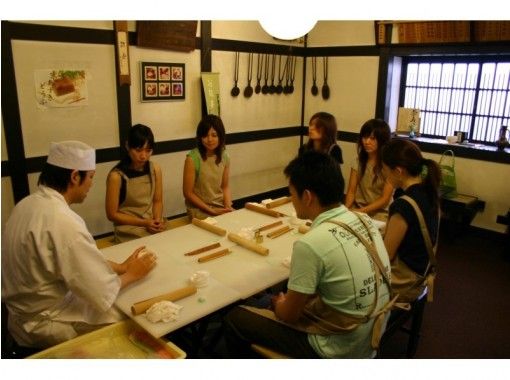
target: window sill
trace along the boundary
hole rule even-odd
[[[437,138],[419,137],[411,138],[404,135],[396,135],[400,138],[406,138],[416,143],[422,151],[432,153],[442,154],[446,150],[452,150],[456,157],[460,157],[478,160],[510,164],[510,148],[508,147],[501,151],[495,146],[471,143],[467,143],[457,144],[459,143],[450,144],[445,140]]]

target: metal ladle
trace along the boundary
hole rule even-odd
[[[312,75],[313,83],[311,88],[311,92],[313,96],[316,96],[318,93],[318,88],[316,84],[316,73],[317,75],[316,66],[316,57],[312,57]]]
[[[249,53],[248,60],[248,79],[247,77],[248,83],[246,88],[245,88],[243,93],[244,97],[248,98],[252,96],[253,92],[253,88],[251,86],[252,75],[253,57],[253,53]]]
[[[234,86],[231,91],[231,95],[234,97],[236,97],[239,95],[240,91],[240,90],[237,85],[238,81],[239,67],[239,52],[235,52],[235,62],[234,81]]]

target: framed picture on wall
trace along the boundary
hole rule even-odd
[[[185,99],[185,64],[181,63],[151,62],[141,62],[141,69],[140,73],[141,83],[141,102],[163,101]]]

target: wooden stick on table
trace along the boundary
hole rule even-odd
[[[253,211],[268,215],[274,217],[279,217],[284,216],[283,214],[274,210],[269,209],[265,207],[262,207],[248,202],[246,203],[245,204],[245,208]]]
[[[285,226],[281,228],[272,232],[268,233],[267,236],[268,237],[272,239],[273,239],[282,235],[294,229],[289,226]]]
[[[281,220],[267,225],[265,225],[255,230],[255,231],[259,231],[259,232],[273,228],[282,224],[284,223]]]
[[[282,197],[272,201],[272,202],[267,203],[266,206],[269,209],[288,203],[291,201],[291,197],[287,197],[289,196],[285,197]]]
[[[154,304],[161,301],[169,301],[173,302],[189,296],[194,294],[197,292],[197,288],[194,286],[188,286],[165,294],[151,298],[146,300],[140,301],[132,305],[131,309],[132,315],[138,315],[143,313],[147,310]]]
[[[269,249],[250,240],[244,238],[238,235],[233,233],[229,233],[228,235],[228,239],[248,249],[261,255],[267,256],[269,253]]]
[[[192,219],[192,224],[196,226],[204,229],[221,236],[225,236],[227,232],[226,230],[216,226],[212,225],[211,224],[199,219],[195,218]]]
[[[218,242],[207,246],[202,247],[186,253],[184,255],[186,256],[190,256],[202,253],[206,251],[220,247],[220,243]]]
[[[226,255],[230,253],[231,252],[227,247],[226,249],[220,250],[218,251],[202,257],[198,259],[198,262],[201,263],[209,261]]]

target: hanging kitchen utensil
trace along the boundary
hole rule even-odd
[[[289,67],[289,71],[291,72],[290,77],[290,81],[289,92],[287,93],[292,94],[294,91],[294,85],[293,85],[295,78],[295,74],[297,57],[292,56],[291,63],[291,64]],[[292,69],[290,69],[290,66],[292,66]]]
[[[239,95],[240,91],[240,90],[237,85],[238,81],[239,71],[239,57],[240,53],[239,52],[235,52],[235,61],[234,80],[234,86],[231,91],[231,95],[234,97],[236,97]]]
[[[276,56],[274,54],[272,57],[272,62],[271,67],[272,65],[271,76],[271,84],[269,87],[269,92],[270,94],[274,94],[276,91],[276,86],[274,85],[275,73]]]
[[[266,54],[265,57],[265,62],[264,66],[265,70],[264,75],[264,80],[265,82],[261,90],[263,94],[268,94],[269,92],[268,80],[269,76],[269,55]]]
[[[285,85],[283,89],[283,93],[285,94],[289,94],[290,88],[290,74],[292,63],[292,56],[287,56],[286,67],[287,68],[285,76]]]
[[[283,73],[282,72],[282,66],[281,64],[282,58],[281,54],[279,57],[278,77],[278,84],[275,91],[278,94],[282,94],[283,92],[283,87],[282,85],[283,79],[285,75],[286,69],[288,62],[289,61],[286,62],[284,66]]]
[[[252,75],[253,59],[253,53],[249,53],[248,58],[248,78],[247,76],[248,83],[246,88],[245,88],[243,93],[244,97],[248,98],[252,96],[253,92],[253,88],[251,86]]]
[[[323,57],[323,73],[324,83],[322,87],[322,98],[325,100],[329,99],[330,95],[330,89],[327,83],[328,71],[328,57]]]
[[[311,88],[311,92],[313,96],[316,96],[318,93],[318,88],[316,84],[317,74],[317,68],[316,61],[316,57],[312,57],[312,77],[313,83]]]
[[[261,92],[261,88],[260,81],[261,83],[262,74],[263,62],[261,65],[261,55],[259,52],[257,62],[257,83],[255,87],[255,93],[258,94]]]

